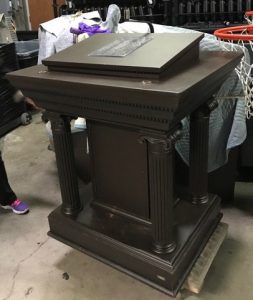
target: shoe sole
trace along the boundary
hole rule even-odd
[[[18,211],[13,208],[10,206],[0,206],[4,209],[9,209],[13,211],[13,213],[20,215],[23,214],[27,214],[25,213],[29,212],[29,208],[25,209],[27,210],[22,211]]]

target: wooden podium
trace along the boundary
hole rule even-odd
[[[34,99],[38,106],[44,107],[51,122],[63,204],[49,215],[49,235],[130,275],[170,295],[176,295],[195,262],[221,218],[219,197],[207,193],[208,124],[210,112],[217,106],[213,96],[241,59],[241,54],[225,52],[201,52],[192,64],[187,64],[185,59],[186,53],[182,57],[183,66],[174,68],[173,75],[170,71],[160,78],[147,79],[140,76],[135,77],[128,72],[128,77],[120,76],[81,73],[74,68],[64,71],[65,66],[53,71],[44,66],[36,66],[10,73],[8,77],[15,86],[23,90],[24,94]],[[190,171],[189,186],[183,189],[175,189],[174,174],[174,145],[180,137],[180,121],[189,114],[191,119],[190,134]],[[85,117],[87,121],[89,146],[83,143],[83,156],[88,155],[91,161],[91,183],[84,185],[78,184],[70,125],[70,120],[78,116]]]

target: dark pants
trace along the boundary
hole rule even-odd
[[[16,195],[15,194],[12,190],[8,182],[8,180],[4,164],[4,161],[3,163],[1,152],[0,153],[0,205],[8,205],[12,203],[13,201],[17,199]]]

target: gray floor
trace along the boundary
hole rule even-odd
[[[61,243],[47,236],[48,227],[47,216],[54,208],[60,204],[60,197],[54,153],[47,150],[48,141],[46,132],[38,114],[31,125],[24,127],[20,127],[7,136],[5,147],[5,161],[11,184],[19,197],[27,201],[31,208],[31,212],[24,216],[18,216],[0,209],[0,300],[20,300],[24,299],[45,300],[75,300],[121,300],[167,300],[171,298]],[[253,253],[253,183],[238,183],[236,187],[236,194],[237,200],[234,207],[224,209],[224,221],[229,224],[229,234],[218,253],[210,269],[200,295],[194,295],[186,291],[182,291],[178,298],[190,300],[218,300],[253,300],[253,265],[252,261]],[[65,272],[69,276],[62,276]]]

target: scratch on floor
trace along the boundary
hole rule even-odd
[[[7,296],[1,300],[6,300],[10,299],[11,296],[14,290],[15,286],[15,281],[18,274],[20,270],[20,266],[29,259],[36,253],[39,251],[42,246],[46,244],[46,243],[49,239],[49,237],[47,237],[47,239],[43,242],[31,253],[26,257],[21,260],[18,264],[13,275],[12,282],[12,284],[9,292]]]
[[[33,287],[29,287],[25,293],[25,296],[29,296],[32,292],[33,291]]]

